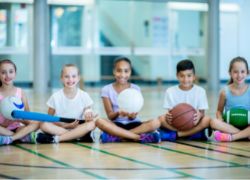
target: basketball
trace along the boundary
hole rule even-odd
[[[118,98],[118,105],[120,110],[130,113],[137,113],[142,109],[144,102],[143,96],[142,96],[141,92],[137,90],[132,88],[128,88],[119,93]]]
[[[196,110],[190,105],[185,103],[181,103],[177,105],[169,112],[172,114],[172,126],[178,130],[184,130],[182,131],[188,130],[194,127],[193,118],[194,120],[194,115],[196,112]]]
[[[230,109],[230,110],[224,113],[223,116],[224,121],[227,122],[227,123],[239,128],[243,128],[247,127],[250,123],[250,118],[249,111],[245,109]]]
[[[17,97],[13,96],[7,96],[9,97],[5,97],[0,103],[0,112],[6,119],[15,120],[12,116],[12,111],[15,110],[23,111],[24,109],[24,105],[21,99]]]

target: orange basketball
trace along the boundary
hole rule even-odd
[[[193,118],[194,120],[194,115],[196,112],[196,110],[190,105],[186,103],[181,103],[177,105],[169,112],[172,114],[172,126],[176,128],[178,130],[186,130],[190,129],[194,127]]]

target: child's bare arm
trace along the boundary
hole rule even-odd
[[[103,97],[102,100],[103,98],[103,102],[105,110],[105,111],[108,117],[108,119],[113,120],[114,120],[120,115],[119,112],[115,112],[113,111],[111,102],[109,98]]]
[[[217,119],[222,120],[223,120],[222,116],[225,104],[225,97],[226,99],[225,95],[225,91],[223,89],[220,93],[219,98],[217,109],[216,116]]]
[[[169,109],[166,111],[165,118],[166,116],[166,120],[168,124],[172,124],[172,115],[169,110]]]

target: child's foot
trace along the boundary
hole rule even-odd
[[[223,133],[219,131],[214,131],[212,137],[213,135],[213,140],[217,141],[218,142],[228,142],[232,141],[232,135],[231,134]]]
[[[121,138],[120,138],[116,136],[111,135],[105,132],[103,132],[100,137],[102,143],[117,142],[121,142]]]
[[[157,143],[161,142],[161,137],[159,132],[157,131],[154,132],[141,134],[140,137],[140,142],[143,143]]]
[[[38,134],[37,132],[36,138],[36,142],[39,143],[43,144],[50,143],[56,143],[55,140],[54,136],[52,135],[39,132]]]
[[[39,133],[36,132],[31,132],[31,133],[25,136],[21,139],[21,142],[26,143],[28,143],[37,144],[36,137],[37,139],[37,134]]]
[[[0,136],[0,145],[7,145],[12,143],[13,141],[11,137],[12,136]]]
[[[90,134],[91,139],[92,137],[92,142],[98,143],[99,141],[100,143],[101,137],[101,130],[99,128],[95,128],[95,130],[92,130]]]
[[[168,130],[164,130],[160,129],[160,134],[162,142],[163,141],[176,141],[177,136],[177,132],[175,131]]]

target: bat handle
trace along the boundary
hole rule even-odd
[[[61,117],[60,120],[60,122],[70,123],[76,121],[77,120],[81,123],[80,124],[84,122],[86,120],[79,119],[81,120],[76,119],[72,118],[65,118]]]

